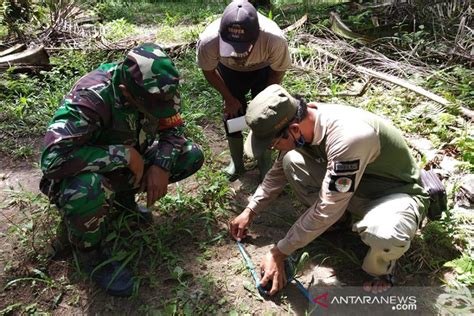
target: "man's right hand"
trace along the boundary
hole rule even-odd
[[[130,153],[130,160],[128,166],[128,167],[133,174],[134,176],[134,187],[138,187],[140,184],[141,179],[143,175],[144,169],[144,163],[143,159],[139,153],[134,147],[130,146],[126,146]]]
[[[242,108],[242,105],[239,100],[232,96],[228,96],[230,97],[224,99],[224,112],[226,119],[229,119],[238,116]]]
[[[246,237],[247,230],[255,215],[255,214],[251,209],[247,208],[241,213],[241,214],[237,216],[234,220],[230,222],[229,227],[231,235],[237,240],[240,241],[244,238]]]

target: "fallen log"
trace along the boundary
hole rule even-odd
[[[21,43],[13,46],[0,52],[0,57],[3,57],[12,54],[22,51],[26,49],[26,45],[22,43]]]
[[[0,58],[0,65],[4,66],[7,65],[24,64],[34,66],[38,66],[49,65],[49,57],[43,46],[33,48],[17,53],[8,55]]]

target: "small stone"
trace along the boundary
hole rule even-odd
[[[451,157],[447,156],[445,156],[441,162],[440,165],[441,168],[451,174],[455,174],[459,172],[460,168],[461,162]]]
[[[416,139],[409,139],[408,142],[415,148],[425,156],[427,161],[430,161],[434,159],[436,155],[437,151],[430,140],[423,138],[420,138]]]
[[[471,207],[474,203],[474,174],[469,174],[462,177],[461,182],[460,188],[456,194],[456,205],[461,206],[467,207]]]

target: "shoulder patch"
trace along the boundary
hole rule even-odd
[[[172,116],[165,118],[160,118],[159,121],[159,130],[162,130],[178,126],[183,124],[183,121],[180,115],[180,113],[177,113]]]
[[[353,175],[331,175],[331,179],[329,185],[329,190],[331,191],[344,193],[349,192],[354,192],[355,182],[355,174],[351,174]]]
[[[335,161],[334,164],[334,170],[336,173],[343,172],[353,172],[359,170],[359,168],[360,160],[354,160],[350,161]]]

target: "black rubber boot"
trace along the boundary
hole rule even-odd
[[[151,211],[142,211],[138,205],[135,200],[135,193],[126,191],[128,192],[122,192],[115,194],[114,205],[117,210],[121,212],[129,212],[132,214],[137,215],[138,219],[139,220],[149,224],[153,224],[153,217]]]
[[[79,264],[81,270],[89,276],[99,287],[103,289],[109,294],[113,296],[124,297],[132,296],[133,286],[133,276],[130,270],[126,266],[122,266],[122,263],[117,261],[110,261],[110,256],[106,255],[98,249],[87,251],[76,250],[76,253]]]

